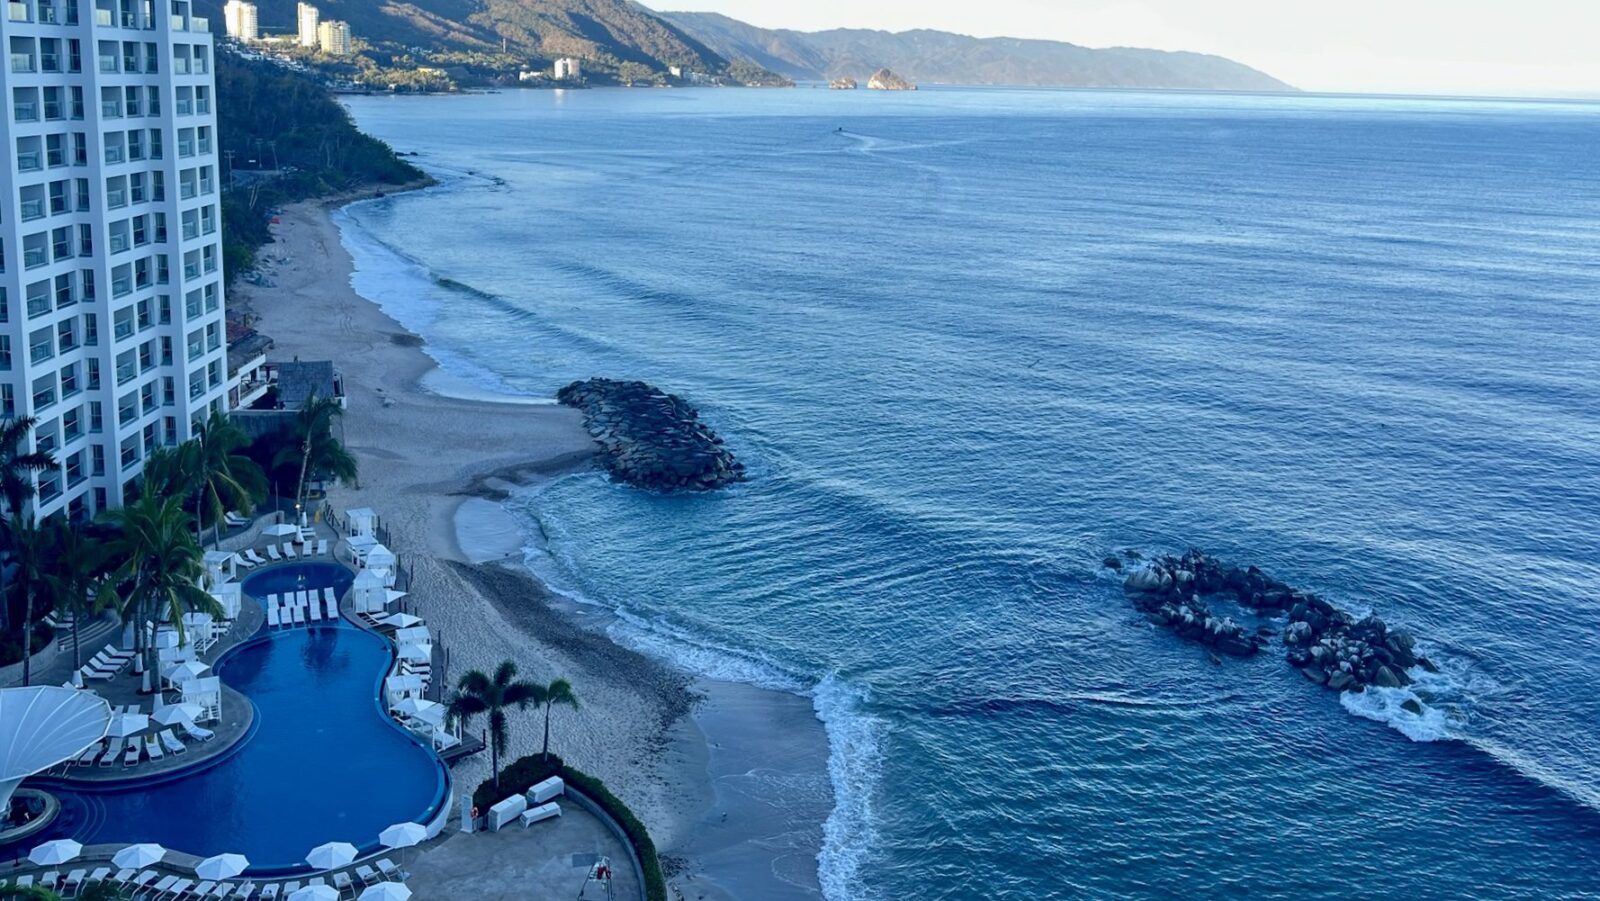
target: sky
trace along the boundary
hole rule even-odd
[[[659,8],[719,12],[762,27],[812,30],[841,27],[892,29],[930,28],[974,35],[1062,40],[1093,47],[1128,46],[1216,53],[1252,66],[1303,89],[1312,91],[1547,96],[1600,96],[1600,0],[871,0],[655,0]]]

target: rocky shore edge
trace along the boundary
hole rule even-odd
[[[616,480],[641,488],[663,491],[708,491],[745,480],[745,469],[723,445],[723,440],[699,420],[699,413],[683,399],[643,382],[593,378],[570,383],[557,393],[558,402],[582,411],[586,428],[600,446],[595,459]]]
[[[1169,629],[1179,636],[1232,656],[1251,656],[1267,645],[1272,629],[1250,630],[1227,617],[1213,614],[1203,598],[1223,596],[1262,616],[1288,616],[1281,636],[1287,662],[1313,682],[1338,691],[1363,692],[1367,687],[1401,688],[1415,681],[1408,672],[1415,666],[1436,673],[1438,667],[1415,651],[1415,639],[1404,630],[1393,630],[1374,614],[1359,619],[1312,593],[1303,592],[1268,576],[1255,566],[1230,566],[1193,548],[1181,556],[1163,555],[1127,575],[1123,588],[1133,604],[1153,623]],[[1407,709],[1420,714],[1420,704],[1408,699]]]

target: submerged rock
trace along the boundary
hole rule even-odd
[[[682,399],[647,384],[596,378],[567,385],[558,392],[558,401],[584,412],[585,426],[600,446],[597,460],[615,479],[643,488],[666,491],[685,490],[702,492],[744,480],[744,467],[722,445],[722,440],[698,420],[698,412]]]

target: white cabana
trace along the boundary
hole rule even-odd
[[[233,552],[217,550],[209,550],[204,553],[204,560],[206,575],[206,587],[214,587],[237,579],[237,561]]]
[[[395,567],[397,559],[394,553],[384,545],[379,544],[373,546],[362,558],[363,567],[374,570],[391,570]]]
[[[154,712],[151,717],[156,723],[165,726],[172,726],[181,723],[192,723],[205,712],[198,705],[186,703],[180,703],[164,706]]]
[[[442,725],[447,711],[446,705],[421,698],[406,698],[393,707],[394,712],[409,719],[431,726],[437,726]]]
[[[193,645],[198,652],[203,652],[210,648],[216,641],[216,623],[211,614],[202,612],[191,612],[183,615],[184,631],[189,643]]]
[[[183,703],[196,705],[202,709],[202,715],[196,719],[197,723],[219,720],[221,712],[221,698],[220,679],[214,675],[191,679],[183,683]]]
[[[352,587],[352,603],[356,611],[371,613],[385,611],[387,603],[387,592],[382,575],[370,570],[363,570],[356,575]]]
[[[421,699],[424,685],[420,676],[413,674],[389,676],[385,681],[385,693],[388,706],[392,709],[407,698]]]
[[[365,507],[348,510],[346,514],[346,519],[348,531],[351,536],[372,536],[376,534],[378,523],[378,517],[374,510]]]
[[[430,662],[432,658],[432,646],[428,644],[406,643],[398,646],[397,653],[400,659],[412,662],[421,663]]]
[[[419,617],[406,613],[394,613],[385,617],[380,621],[382,625],[398,629],[404,629],[419,625],[425,622]]]
[[[174,687],[182,688],[187,683],[207,675],[210,670],[209,666],[199,661],[190,660],[171,667],[163,671],[163,678]]]
[[[432,637],[426,625],[415,625],[410,627],[397,630],[395,640],[397,644],[420,644],[431,645]]]
[[[210,592],[223,609],[224,618],[230,621],[237,619],[241,608],[242,600],[242,585],[237,582],[229,582],[213,586]]]
[[[345,539],[357,559],[363,558],[371,549],[380,543],[374,535],[353,535]]]

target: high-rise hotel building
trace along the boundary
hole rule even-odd
[[[0,26],[10,56],[4,70],[4,137],[9,151],[0,184],[0,415],[36,417],[33,442],[59,459],[60,468],[37,475],[36,513],[86,517],[119,503],[136,488],[144,460],[155,449],[185,441],[211,412],[225,410],[227,381],[213,44],[206,20],[193,15],[189,0],[7,0],[8,14]]]

